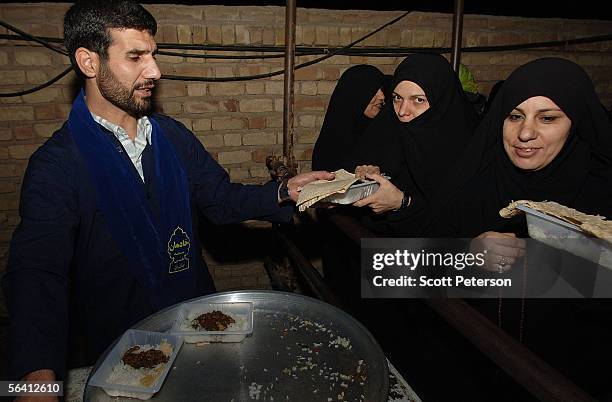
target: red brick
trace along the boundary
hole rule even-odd
[[[49,137],[62,126],[63,122],[54,122],[56,123],[40,124],[35,124],[34,126],[34,130],[36,134],[38,137],[47,138]]]
[[[229,172],[231,181],[239,181],[245,179],[250,178],[249,170],[248,169],[238,168],[231,168]]]
[[[188,113],[201,113],[219,111],[219,101],[191,101],[184,104],[185,110]]]
[[[234,99],[229,99],[231,100],[227,100],[220,102],[220,111],[236,112],[238,109],[238,104],[239,104],[238,100]]]
[[[15,121],[34,120],[34,112],[32,106],[4,106],[0,108],[0,121]]]
[[[66,120],[68,117],[71,109],[71,105],[67,104],[56,104],[55,107],[55,117],[59,119]]]
[[[222,44],[234,44],[236,43],[235,32],[234,26],[227,25],[223,25],[221,28]]]
[[[9,193],[14,193],[17,188],[17,184],[13,182],[4,181],[0,181],[0,193],[4,194]]]
[[[251,152],[242,150],[240,151],[219,152],[219,161],[222,165],[229,164],[233,164],[246,162],[251,161]]]
[[[220,44],[222,43],[222,39],[221,28],[220,26],[211,25],[206,27],[207,37],[207,43],[212,44]]]
[[[42,105],[38,105],[34,106],[34,112],[36,120],[47,120],[56,118],[56,110],[55,105],[51,104],[46,104]]]
[[[178,41],[178,37],[177,32],[176,25],[159,25],[158,28],[157,37],[161,36],[162,40],[162,42],[169,43],[177,43]]]
[[[12,158],[17,159],[28,159],[32,154],[35,150],[39,148],[39,145],[13,145],[9,147],[9,153]]]
[[[246,127],[246,123],[245,119],[239,118],[217,117],[212,117],[212,130],[231,130],[242,129]]]
[[[7,128],[0,128],[0,141],[7,141],[12,139],[13,137],[11,130]]]
[[[307,66],[309,67],[302,68],[295,71],[295,78],[297,81],[301,81],[316,80],[317,78],[317,73],[318,75],[317,68],[314,66]]]
[[[21,126],[13,128],[14,137],[18,140],[21,140],[34,138],[34,131],[32,126]]]
[[[276,143],[276,133],[269,133],[261,132],[259,133],[247,133],[243,135],[243,145],[271,145]]]
[[[177,27],[177,35],[178,43],[183,44],[191,44],[192,42],[192,34],[191,27],[188,25],[182,24],[178,24]]]
[[[208,84],[208,90],[211,95],[235,95],[244,94],[245,90],[245,84],[241,82],[214,82]]]
[[[242,135],[238,133],[234,133],[232,134],[226,134],[222,137],[224,137],[224,144],[226,147],[230,147],[241,146],[242,144]]]
[[[206,135],[199,135],[198,138],[205,148],[220,148],[224,146],[223,137],[222,135],[212,135],[208,134]]]
[[[7,195],[8,194],[2,194],[4,195],[0,195],[0,210],[3,211],[11,210],[15,210],[18,208],[19,202],[18,198],[11,194]]]
[[[16,164],[0,164],[0,177],[16,177],[21,175],[22,170],[20,166]]]
[[[263,149],[258,149],[254,150],[252,154],[253,162],[261,163],[265,163],[268,156],[274,155],[278,155],[278,153],[275,153],[273,149],[271,148],[267,148]],[[281,152],[282,154],[282,149]]]
[[[261,129],[266,128],[266,118],[262,117],[254,117],[248,119],[248,128],[251,129]]]
[[[196,131],[207,131],[211,130],[211,119],[193,119],[192,122],[193,130]]]
[[[182,97],[187,95],[187,91],[186,84],[180,81],[169,81],[165,80],[156,88],[157,96],[163,99],[169,98]]]
[[[40,103],[57,102],[62,100],[62,92],[58,88],[52,87],[49,87],[33,93],[27,94],[22,96],[23,101],[26,103]]]
[[[18,70],[2,70],[0,73],[0,85],[7,85],[24,84],[26,81],[26,75],[24,71]]]
[[[240,101],[240,112],[269,112],[274,110],[273,100],[266,98],[262,98],[260,99],[245,99]]]
[[[295,110],[300,111],[324,111],[327,105],[327,103],[320,97],[310,97],[300,96],[295,98]]]

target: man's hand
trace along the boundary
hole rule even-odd
[[[303,173],[295,176],[289,179],[287,183],[288,188],[291,199],[295,202],[297,201],[300,192],[305,185],[316,180],[333,180],[336,174],[325,171],[312,171],[314,172]]]
[[[380,174],[380,169],[378,166],[370,165],[360,165],[355,168],[355,172],[354,173],[357,178],[361,179],[365,179],[367,174]]]
[[[56,379],[55,373],[49,369],[42,369],[30,373],[25,376],[21,381],[44,382],[55,381]],[[22,396],[16,398],[14,402],[57,402],[58,398],[55,396]]]
[[[379,189],[373,194],[352,204],[357,207],[368,206],[377,214],[400,208],[404,194],[404,193],[394,186],[391,182],[380,175],[367,173],[366,178],[374,180],[380,184]]]
[[[517,258],[525,255],[525,250],[526,244],[524,240],[516,237],[515,233],[504,233],[489,231],[483,233],[471,241],[470,251],[474,253],[481,253],[487,250],[485,257],[485,263],[483,267],[486,271],[504,272],[510,269],[515,262]]]

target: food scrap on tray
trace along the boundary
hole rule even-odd
[[[145,345],[136,345],[129,348],[124,354],[120,362],[114,366],[110,376],[107,382],[122,385],[152,387],[161,374],[172,353],[173,349],[172,345],[166,342],[162,342],[157,346]]]
[[[232,317],[216,310],[211,312],[202,314],[197,317],[191,321],[191,325],[194,329],[198,330],[202,329],[208,331],[223,331],[229,327],[236,322]]]

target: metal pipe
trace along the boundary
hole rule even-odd
[[[282,229],[277,227],[274,232],[282,245],[282,247],[308,287],[315,297],[327,303],[335,306],[344,310],[346,309],[343,303],[336,297],[334,293],[329,287],[322,276],[313,266],[310,262],[302,253],[293,241]]]
[[[287,0],[286,5],[285,28],[285,62],[284,85],[283,125],[283,152],[285,163],[289,168],[291,172],[295,172],[293,149],[293,130],[294,116],[293,112],[294,94],[295,49],[296,15],[296,0]]]
[[[424,301],[439,315],[507,373],[511,377],[539,400],[550,401],[569,400],[579,402],[594,402],[595,400],[583,390],[498,327],[476,310],[460,299],[425,299]],[[349,238],[355,242],[356,247],[360,247],[361,238],[369,238],[379,237],[364,227],[355,219],[345,215],[331,214],[329,220],[334,224]]]
[[[461,299],[425,299],[428,305],[480,350],[540,401],[559,401],[564,400],[578,402],[595,402],[595,399],[586,393],[580,388],[521,344],[500,329]]]
[[[452,46],[451,63],[453,68],[455,72],[459,72],[462,38],[463,13],[464,7],[464,0],[455,0],[454,5],[453,23],[452,30]]]

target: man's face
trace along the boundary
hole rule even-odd
[[[112,42],[108,49],[108,60],[102,60],[96,80],[100,92],[105,99],[117,107],[135,117],[140,117],[151,111],[152,103],[151,99],[156,80],[160,78],[161,74],[155,60],[156,44],[153,38],[148,32],[131,29],[110,29]]]

